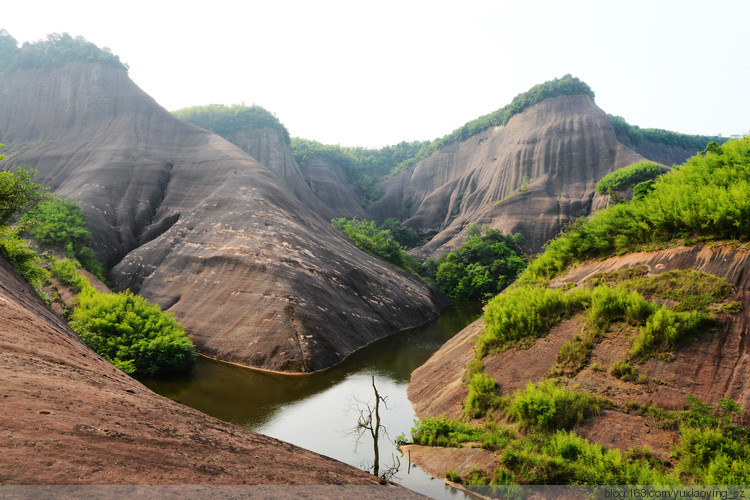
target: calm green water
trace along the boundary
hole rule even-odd
[[[463,497],[461,493],[428,476],[401,457],[393,442],[400,433],[408,436],[415,417],[411,405],[406,396],[406,390],[412,371],[423,364],[440,346],[480,315],[478,304],[449,309],[439,318],[421,327],[402,332],[376,342],[352,355],[340,365],[324,372],[301,376],[270,374],[201,358],[188,378],[168,380],[145,380],[145,384],[158,393],[226,421],[284,440],[364,469],[372,467],[373,439],[365,435],[358,441],[354,430],[363,402],[375,403],[371,384],[373,375],[379,393],[387,398],[387,408],[381,407],[381,417],[388,433],[380,439],[381,470],[397,457],[402,461],[400,471],[393,480],[422,493],[438,498]]]

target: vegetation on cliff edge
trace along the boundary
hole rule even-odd
[[[120,61],[119,56],[115,55],[107,47],[101,48],[79,36],[74,38],[67,33],[55,33],[48,35],[45,39],[34,42],[26,42],[19,48],[17,42],[5,29],[0,29],[0,72],[11,71],[21,69],[47,69],[73,62],[82,62],[108,65],[128,72],[128,66]]]
[[[290,141],[289,132],[274,114],[259,106],[254,104],[250,106],[240,105],[227,106],[220,104],[212,104],[208,105],[188,107],[172,112],[177,118],[215,133],[231,141],[234,133],[250,129],[272,128],[276,132],[281,142],[288,145]]]

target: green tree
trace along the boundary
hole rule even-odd
[[[424,266],[424,275],[435,282],[441,290],[454,300],[461,301],[471,300],[486,301],[507,287],[526,266],[526,261],[521,255],[520,247],[523,243],[523,237],[519,234],[508,237],[498,230],[472,225],[467,230],[468,237],[463,246],[442,256],[438,260],[428,259]]]
[[[36,170],[28,170],[21,167],[18,167],[11,171],[0,171],[0,225],[5,225],[15,217],[41,202],[50,198],[46,187],[41,184],[34,181]],[[5,157],[0,154],[0,161]]]
[[[99,293],[89,286],[78,295],[78,301],[74,311],[71,326],[88,346],[127,373],[146,374],[151,376],[189,370],[194,363],[196,356],[192,342],[185,336],[184,330],[171,314],[165,313],[159,306],[150,303],[144,298],[133,294],[128,291],[114,294]]]
[[[69,257],[78,260],[82,266],[100,279],[104,280],[103,269],[97,260],[93,251],[88,245],[90,235],[83,212],[75,203],[59,199],[40,204],[26,213],[21,219],[28,233],[41,244],[50,247],[54,247],[64,250]]]

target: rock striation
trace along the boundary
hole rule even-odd
[[[275,155],[271,139],[262,133],[255,143],[258,157],[270,164],[275,173],[223,138],[176,119],[136,86],[122,70],[94,64],[73,63],[47,70],[22,70],[0,75],[0,136],[8,148],[4,169],[25,165],[38,170],[38,180],[50,186],[55,193],[75,199],[85,212],[92,234],[92,246],[110,271],[108,276],[117,289],[130,288],[174,313],[203,354],[231,362],[273,370],[308,372],[330,367],[355,350],[383,336],[433,319],[448,301],[437,291],[359,250],[305,204],[301,189],[288,157]]]
[[[594,191],[597,181],[613,170],[646,159],[618,142],[609,118],[587,94],[549,98],[511,118],[505,126],[490,128],[461,142],[443,148],[410,169],[382,183],[385,195],[366,209],[372,217],[379,220],[389,217],[405,218],[404,224],[420,233],[434,236],[428,244],[414,251],[415,255],[422,258],[439,255],[461,245],[465,238],[465,229],[472,224],[485,225],[511,233],[520,232],[525,237],[528,250],[535,252],[558,233],[564,224],[590,212],[601,204]]]

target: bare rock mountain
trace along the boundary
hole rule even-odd
[[[609,119],[587,94],[549,98],[512,117],[505,126],[493,127],[462,141],[443,148],[410,169],[382,183],[385,196],[368,207],[368,213],[378,220],[406,215],[404,224],[423,234],[435,234],[429,243],[415,251],[416,255],[425,258],[439,255],[461,245],[465,238],[465,229],[472,224],[485,225],[511,233],[522,232],[530,251],[538,251],[545,242],[557,235],[562,225],[597,208],[598,201],[594,191],[597,181],[613,170],[646,159],[619,142]]]
[[[39,170],[38,180],[50,186],[55,193],[73,198],[81,205],[91,227],[94,250],[110,270],[110,278],[118,289],[130,288],[173,312],[185,326],[201,352],[220,359],[273,370],[314,371],[333,365],[356,349],[387,334],[422,323],[436,316],[446,301],[439,293],[359,250],[308,207],[282,181],[288,158],[274,158],[261,136],[258,156],[272,165],[276,175],[245,152],[218,136],[176,119],[138,88],[121,69],[93,64],[71,63],[51,70],[20,70],[0,75],[0,137],[7,146],[4,169],[22,165]]]

